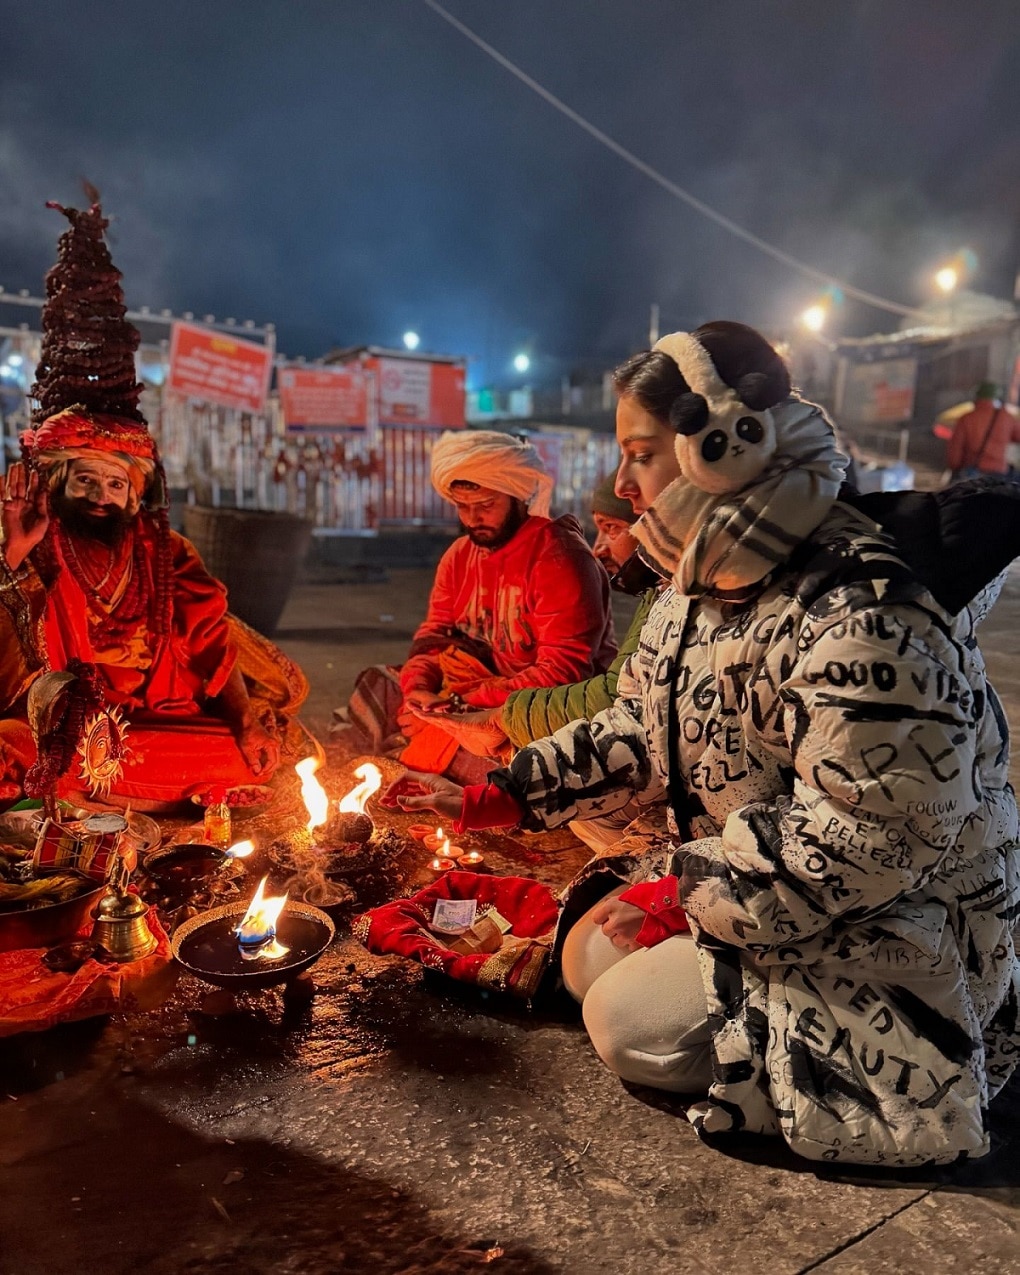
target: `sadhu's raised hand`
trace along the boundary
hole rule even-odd
[[[29,471],[22,462],[14,462],[5,476],[0,474],[0,526],[3,536],[3,552],[10,570],[17,570],[46,534],[50,519],[47,487],[36,470]]]

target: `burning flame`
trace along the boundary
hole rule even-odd
[[[361,782],[338,801],[338,813],[364,813],[367,802],[381,786],[382,776],[378,767],[371,763],[366,763],[355,769],[354,776]]]
[[[266,898],[264,892],[268,877],[263,877],[259,884],[244,916],[236,929],[243,956],[250,959],[278,959],[288,953],[289,949],[278,943],[275,938],[277,921],[287,901],[288,895]]]
[[[255,848],[254,843],[250,840],[245,840],[236,843],[228,848],[224,853],[231,858],[246,858],[254,852]]]
[[[309,833],[313,833],[314,829],[326,823],[329,815],[329,801],[325,791],[314,776],[320,764],[315,757],[307,757],[294,767],[301,780],[301,793],[309,818],[306,826]]]

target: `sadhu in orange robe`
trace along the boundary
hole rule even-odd
[[[128,723],[125,769],[110,794],[137,803],[175,803],[215,785],[233,786],[266,782],[267,770],[256,776],[247,765],[225,720],[213,715],[211,704],[239,662],[256,717],[272,719],[280,730],[285,751],[304,751],[294,716],[309,691],[304,675],[280,650],[227,611],[226,588],[207,572],[191,542],[171,530],[172,602],[170,632],[162,637],[154,630],[156,529],[144,510],[135,517],[112,561],[107,546],[71,535],[52,523],[44,554],[34,553],[16,577],[0,562],[0,768],[0,799],[19,796],[24,773],[36,755],[24,708],[28,687],[43,669],[63,669],[73,657],[97,665],[110,706],[120,706]],[[81,789],[81,782],[71,773],[61,784],[66,793]]]

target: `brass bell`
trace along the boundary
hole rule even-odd
[[[94,921],[91,937],[93,941],[103,946],[115,960],[122,963],[140,959],[152,954],[159,942],[149,929],[146,918],[147,906],[136,894],[122,894],[111,887],[101,899],[92,914]]]

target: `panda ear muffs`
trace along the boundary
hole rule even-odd
[[[671,426],[678,434],[688,436],[696,434],[708,425],[709,413],[707,401],[703,396],[692,391],[688,391],[678,396],[671,405],[669,416]]]
[[[791,393],[791,384],[789,374],[784,365],[769,372],[749,372],[739,378],[733,388],[742,402],[754,411],[764,411],[776,405]]]

